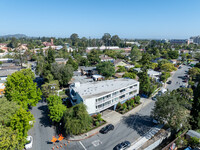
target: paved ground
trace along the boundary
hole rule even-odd
[[[186,85],[188,84],[183,82],[183,77],[188,73],[185,71],[188,71],[190,67],[185,65],[182,65],[182,68],[177,70],[169,80],[173,81],[172,82],[171,84],[166,84],[166,88],[170,91],[171,91],[178,88],[182,85]]]
[[[52,146],[49,142],[52,138],[53,135],[55,135],[55,133],[48,116],[48,111],[46,103],[39,102],[36,107],[33,107],[31,111],[32,115],[33,114],[35,118],[36,123],[35,121],[34,127],[29,130],[28,134],[32,136],[33,138],[33,146],[32,150],[50,150]]]

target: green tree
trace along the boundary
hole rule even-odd
[[[14,115],[19,108],[19,107],[15,102],[9,101],[4,97],[2,98],[0,98],[0,105],[1,103],[0,108],[0,124],[4,125],[8,125],[9,121],[10,123],[10,118]]]
[[[96,50],[92,50],[88,55],[87,57],[90,63],[90,64],[94,65],[92,64],[96,64],[100,62],[100,60],[99,55],[100,55],[98,51]]]
[[[118,66],[118,68],[117,72],[126,72],[127,71],[125,67],[123,66]]]
[[[111,36],[109,33],[105,33],[102,37],[103,43],[104,41],[105,46],[110,46]]]
[[[132,79],[135,79],[136,78],[136,74],[132,72],[127,72],[122,76],[125,77]]]
[[[10,150],[23,149],[23,145],[24,147],[23,143],[20,143],[22,142],[18,140],[18,138],[17,131],[15,130],[13,130],[9,127],[3,126],[0,124],[0,149],[3,150]]]
[[[196,79],[196,76],[197,78],[200,74],[200,68],[194,67],[190,69],[189,68],[188,74],[193,78],[191,79]]]
[[[142,67],[148,69],[151,63],[150,60],[151,62],[151,55],[150,54],[146,52],[147,53],[143,53],[142,55],[142,59],[141,57],[140,62],[142,65]]]
[[[160,75],[160,80],[164,82],[166,82],[169,77],[170,77],[170,73],[168,72],[162,72],[161,77]]]
[[[59,81],[58,80],[54,80],[52,81],[48,82],[50,83],[46,82],[46,83],[42,85],[42,92],[44,97],[49,97],[50,95],[54,95],[58,93],[55,91],[59,90]]]
[[[14,130],[18,131],[17,132],[18,139],[22,141],[22,143],[26,144],[23,142],[27,141],[24,139],[28,136],[27,135],[28,130],[33,126],[29,124],[29,121],[33,121],[34,119],[33,115],[29,112],[28,113],[25,109],[24,110],[21,106],[16,113],[15,113],[11,119],[10,123],[10,127]]]
[[[171,50],[168,52],[168,56],[172,59],[177,59],[179,55],[179,52],[176,50],[172,51],[174,50]]]
[[[88,59],[83,57],[81,57],[79,62],[79,66],[88,66],[89,64]]]
[[[72,66],[68,64],[64,65],[64,64],[53,63],[52,66],[51,71],[54,77],[54,79],[59,81],[60,86],[67,86],[69,81],[70,81],[73,75],[73,68]]]
[[[63,115],[66,110],[66,106],[62,104],[62,101],[60,97],[56,95],[52,95],[54,96],[49,96],[51,97],[47,98],[49,112],[49,116],[51,120],[56,122],[60,122],[61,118],[62,120]]]
[[[86,109],[86,106],[82,103],[80,104],[78,104],[68,109],[67,110],[64,114],[64,123],[65,129],[67,134],[73,134],[75,135],[83,133],[87,131],[91,127],[92,123],[92,119],[91,117],[88,113]]]
[[[16,102],[23,107],[23,108],[28,109],[28,105],[32,106],[36,106],[37,102],[41,99],[41,96],[42,94],[40,89],[38,89],[36,83],[34,83],[32,77],[32,73],[27,73],[32,70],[28,69],[29,70],[23,70],[23,69],[20,71],[18,71],[14,73],[10,76],[8,76],[6,83],[5,95],[8,100],[10,101],[14,101]]]
[[[168,92],[165,94],[157,98],[157,100],[153,109],[152,114],[153,118],[157,119],[160,123],[166,124],[171,128],[176,130],[181,128],[185,128],[189,127],[190,114],[189,113],[188,105],[191,105],[189,99],[182,97],[181,93],[178,92],[180,91],[175,90],[171,92]]]
[[[55,51],[54,50],[50,48],[49,50],[48,48],[47,55],[46,59],[48,63],[49,64],[50,64],[54,62],[55,62]]]
[[[142,93],[148,96],[151,94],[150,91],[151,85],[150,87],[151,84],[150,79],[147,73],[147,70],[146,70],[142,71],[142,72],[138,74],[139,78],[140,86],[140,93]]]
[[[99,73],[104,76],[107,77],[112,77],[110,76],[114,75],[115,71],[114,66],[111,62],[103,62],[99,63],[96,67]]]
[[[193,129],[200,129],[200,108],[199,110],[200,106],[200,91],[199,93],[200,89],[200,81],[197,86],[194,90],[194,99],[192,107],[191,114],[193,119],[192,121],[192,125]]]
[[[70,36],[70,38],[72,42],[72,46],[76,46],[79,39],[79,38],[78,34],[74,33]]]
[[[113,35],[111,39],[111,42],[113,46],[119,46],[120,44],[121,39],[120,39],[118,35]]]
[[[140,60],[142,56],[142,54],[140,50],[139,50],[137,46],[136,46],[132,47],[132,48],[130,56],[132,61],[135,62]]]
[[[173,64],[169,63],[166,63],[160,66],[162,67],[160,69],[166,72],[170,72],[175,71],[178,69],[176,68],[175,68]]]
[[[71,65],[74,69],[75,70],[79,69],[78,68],[78,64],[74,59],[73,61],[72,57],[68,57],[70,58],[68,59],[67,64]]]

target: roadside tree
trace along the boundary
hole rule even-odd
[[[110,76],[114,75],[115,71],[114,66],[111,62],[102,62],[98,64],[97,63],[96,69],[97,67],[98,72],[102,75],[106,77],[112,77]]]

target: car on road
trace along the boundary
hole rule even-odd
[[[178,69],[181,69],[182,67],[183,66],[179,66]]]
[[[125,150],[131,146],[131,143],[129,141],[125,141],[117,145],[112,149],[114,150]]]
[[[185,85],[181,85],[180,88],[185,88],[186,86]]]
[[[155,96],[151,98],[153,99],[152,100],[156,101],[157,99],[157,97]]]
[[[114,130],[114,125],[110,124],[108,124],[108,125],[102,128],[99,132],[103,134],[105,134],[112,130]]]
[[[187,79],[185,79],[182,81],[186,83],[187,81]]]
[[[167,84],[171,84],[172,82],[170,79],[167,83]]]
[[[27,136],[26,141],[27,139],[27,143],[25,145],[25,149],[31,149],[33,144],[33,137],[31,136]]]

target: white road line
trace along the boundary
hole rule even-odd
[[[87,150],[84,145],[83,145],[81,141],[79,141],[80,145],[85,149],[83,150]]]

